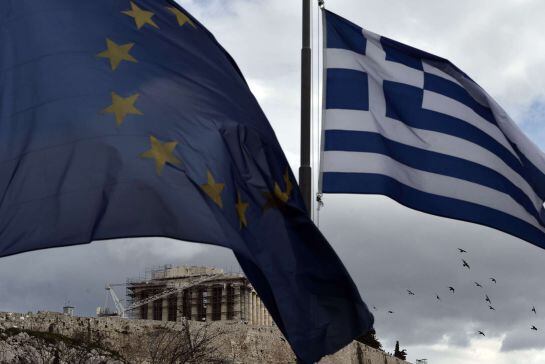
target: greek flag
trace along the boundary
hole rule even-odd
[[[326,74],[323,147],[321,163],[321,190],[327,193],[383,194],[410,208],[436,215],[477,223],[501,230],[545,249],[545,228],[543,209],[545,194],[545,156],[521,131],[504,111],[485,91],[463,72],[447,60],[370,32],[326,10],[326,42],[324,59]]]

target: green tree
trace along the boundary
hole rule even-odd
[[[394,356],[397,358],[404,360],[406,360],[406,358],[407,354],[405,349],[404,349],[400,351],[399,348],[399,341],[396,341],[395,349],[394,352]]]
[[[372,328],[370,331],[365,334],[363,334],[356,338],[356,341],[360,342],[368,346],[379,350],[383,350],[382,345],[379,341],[376,336],[376,331]]]

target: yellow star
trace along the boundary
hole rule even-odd
[[[188,23],[194,28],[196,28],[195,24],[192,22],[190,18],[177,8],[175,7],[166,7],[176,16],[179,26],[183,26],[187,23]]]
[[[155,161],[157,174],[161,175],[163,169],[166,163],[169,163],[177,166],[181,164],[181,160],[178,159],[173,153],[178,143],[174,141],[170,142],[165,142],[163,143],[154,136],[150,136],[151,149],[139,155],[143,158],[154,159]]]
[[[225,185],[222,183],[216,183],[215,179],[210,171],[208,171],[207,175],[208,183],[200,186],[206,194],[221,208],[223,208],[222,197],[221,199],[221,194],[224,189]]]
[[[274,188],[273,193],[269,192],[262,193],[267,200],[263,210],[267,210],[270,208],[279,208],[288,202],[291,196],[293,189],[293,185],[290,179],[289,171],[287,168],[283,178],[286,186],[286,190],[284,193],[278,183],[274,182]]]
[[[278,198],[286,204],[290,197],[293,190],[293,185],[290,179],[289,172],[288,168],[283,176],[283,177],[286,187],[286,192],[284,192],[280,189],[279,185],[275,183],[275,194]]]
[[[138,115],[143,115],[143,113],[134,106],[135,102],[136,102],[140,95],[139,94],[135,94],[126,98],[120,96],[113,91],[111,94],[112,101],[112,105],[103,110],[103,113],[110,113],[115,114],[116,122],[117,126],[120,126],[123,122],[127,115],[131,114]]]
[[[130,52],[135,43],[130,43],[122,45],[117,44],[108,38],[106,40],[107,46],[107,50],[100,53],[96,56],[103,58],[108,58],[110,61],[111,67],[114,72],[122,61],[127,61],[136,63],[138,61],[128,53]]]
[[[246,217],[246,210],[248,209],[249,205],[249,204],[242,201],[241,196],[239,191],[237,194],[237,202],[235,205],[236,210],[239,220],[240,224],[240,228],[247,227],[248,223]]]
[[[137,28],[137,29],[141,29],[144,25],[148,24],[158,29],[159,28],[152,18],[155,14],[149,11],[144,11],[131,1],[131,10],[123,11],[122,13],[133,18],[134,18]]]

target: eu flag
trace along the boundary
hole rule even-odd
[[[92,241],[125,237],[159,236],[224,246],[232,250],[282,332],[302,361],[311,362],[337,350],[373,325],[373,318],[340,260],[308,217],[295,180],[272,129],[233,60],[202,25],[175,2],[164,0],[100,0],[84,1],[62,0],[1,0],[0,13],[0,257],[40,249],[88,243]]]

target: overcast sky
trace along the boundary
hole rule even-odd
[[[386,349],[392,351],[396,339],[408,350],[410,360],[427,357],[430,364],[471,363],[545,363],[545,289],[542,281],[545,269],[545,251],[492,229],[414,212],[383,197],[369,196],[324,196],[325,206],[320,213],[320,227],[343,260],[369,306],[376,306],[376,330]],[[545,24],[545,3],[541,0],[468,0],[448,1],[426,0],[327,0],[326,7],[370,30],[447,58],[466,72],[500,102],[536,144],[545,147]],[[0,260],[0,311],[59,310],[68,299],[81,315],[92,315],[105,298],[104,283],[121,281],[144,272],[147,267],[164,264],[212,265],[237,271],[237,263],[230,252],[220,248],[160,239],[132,239],[24,254]],[[180,0],[181,4],[211,30],[238,63],[265,111],[293,167],[298,165],[301,2],[292,0]],[[458,247],[468,250],[464,257],[471,266],[471,270],[463,269]],[[484,300],[489,294],[496,311],[490,311]],[[486,339],[475,334],[477,330],[485,331]],[[541,329],[537,333],[530,330],[532,324]],[[457,289],[453,296],[448,290],[449,285]],[[412,290],[416,296],[407,296],[406,289]],[[481,283],[485,288],[476,288],[474,281]],[[489,277],[497,278],[497,284],[490,282]],[[530,311],[535,304],[537,316]]]

